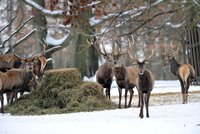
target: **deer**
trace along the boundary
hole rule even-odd
[[[117,41],[116,37],[112,37],[112,40],[116,41],[117,45],[117,48],[113,50],[112,49],[112,53],[110,53],[112,61],[112,66],[114,75],[116,79],[116,82],[118,86],[119,97],[119,101],[118,108],[122,108],[121,107],[122,89],[125,89],[125,103],[124,107],[127,108],[131,107],[132,98],[134,93],[133,88],[137,86],[138,80],[138,76],[137,74],[138,70],[134,66],[130,66],[128,67],[121,63],[119,62],[124,59],[127,54],[127,51],[122,51],[122,49]],[[127,95],[129,91],[130,95],[128,106],[127,103]],[[103,49],[106,53],[106,51],[103,45]]]
[[[42,78],[43,77],[45,66],[46,68],[47,61],[46,56],[45,58],[44,54],[38,55],[34,57],[30,58],[26,59],[28,58],[23,59],[25,58],[20,59],[18,55],[11,53],[6,54],[0,55],[0,70],[1,72],[5,72],[11,69],[16,68],[22,68],[22,65],[27,62],[28,63],[33,62],[34,64],[34,73],[38,78]],[[24,61],[23,63],[21,62]]]
[[[7,51],[4,52],[4,53],[0,55],[0,70],[1,72],[5,72],[10,69],[15,68],[21,68],[22,66],[22,61],[27,62],[34,62],[34,72],[38,78],[40,78],[42,77],[44,73],[44,69],[46,65],[47,61],[47,60],[44,55],[44,53],[40,55],[38,55],[34,57],[26,59],[25,58],[21,59],[16,55],[12,53],[7,53]],[[5,49],[5,44],[17,33],[23,28],[25,24],[26,24],[33,19],[33,16],[31,16],[27,19],[20,25],[5,39],[4,39],[0,45],[0,47]],[[14,48],[16,47],[22,42],[28,38],[36,32],[38,30],[35,28],[33,29],[23,37],[17,41],[16,42],[15,44],[12,44],[12,48]],[[11,25],[13,22],[17,17],[17,15],[15,15],[7,24],[0,29],[0,32],[4,31],[7,27],[11,26]],[[43,43],[43,49],[45,45]],[[42,43],[40,40],[38,41],[41,43]],[[45,44],[47,44],[45,41],[44,39]],[[10,49],[11,48],[7,49],[10,50]]]
[[[15,49],[14,47],[12,52],[13,54],[13,55],[22,61],[22,64],[21,69],[29,70],[33,72],[35,76],[40,78],[42,77],[44,73],[44,69],[46,65],[47,61],[45,57],[43,56],[45,52],[45,46],[46,48],[45,44],[42,43],[43,50],[39,53],[31,56],[32,57],[20,57],[20,56],[16,54]],[[36,89],[37,85],[37,80],[35,79],[37,78],[33,79],[32,80],[29,85],[31,85],[32,86],[27,86],[27,85],[23,87],[17,89],[10,93],[9,91],[6,95],[7,95],[7,102],[11,104],[11,102],[12,104],[14,97],[16,101],[17,97],[17,93],[20,92],[20,96],[22,96],[24,92],[25,91],[26,91],[30,92],[30,88],[32,88]],[[13,94],[15,95],[12,95]]]
[[[195,71],[192,65],[191,64],[187,64],[183,63],[183,64],[178,63],[176,59],[175,58],[176,55],[179,50],[180,46],[180,43],[176,49],[175,51],[171,42],[170,48],[171,46],[171,48],[168,52],[164,53],[166,52],[161,53],[165,56],[165,61],[163,65],[162,66],[164,67],[170,65],[171,69],[171,73],[175,76],[176,76],[179,81],[181,86],[182,100],[182,104],[187,104],[188,102],[188,92],[190,85],[192,81],[195,77]]]
[[[34,73],[38,78],[42,78],[43,77],[45,66],[46,68],[47,60],[45,56],[44,57],[46,45],[44,44],[40,41],[39,40],[40,44],[42,44],[42,51],[38,54],[36,54],[30,57],[21,57],[15,53],[15,48],[13,48],[13,52],[12,50],[13,55],[19,59],[23,62],[22,64],[22,68],[29,67],[31,67]]]
[[[12,98],[14,98],[16,90],[19,88],[25,89],[23,88],[27,86],[32,86],[32,80],[35,80],[35,76],[33,72],[29,70],[23,69],[12,69],[5,72],[0,72],[0,91],[1,107],[1,113],[4,113],[4,98],[3,94],[7,92],[12,92],[11,97]]]
[[[144,105],[145,105],[146,111],[146,117],[149,118],[149,101],[151,93],[151,91],[153,90],[155,79],[154,81],[154,77],[152,73],[149,69],[145,68],[146,65],[150,63],[151,57],[153,56],[154,50],[155,49],[153,49],[151,54],[147,57],[143,58],[145,59],[140,59],[136,57],[133,57],[131,53],[132,44],[131,44],[129,40],[129,46],[128,55],[133,65],[137,65],[138,67],[138,84],[137,82],[139,96],[140,100],[140,110],[139,117],[142,118],[144,117],[143,110]]]
[[[121,108],[122,89],[124,88],[125,90],[125,106],[123,107],[127,108],[131,107],[132,98],[134,93],[133,88],[137,86],[138,80],[137,72],[138,72],[137,68],[136,68],[133,66],[126,67],[125,65],[117,63],[116,62],[113,68],[114,75],[116,79],[116,82],[118,86],[119,96],[119,103],[118,107]],[[129,102],[127,107],[127,94],[129,90],[130,94],[130,97]]]
[[[102,55],[105,60],[105,61],[98,69],[96,73],[96,82],[100,84],[103,88],[106,88],[105,93],[107,98],[108,96],[109,100],[111,99],[110,96],[111,85],[113,80],[112,63],[113,59],[111,55],[106,52],[104,47],[103,47],[104,52],[103,53],[97,45],[96,46],[97,42],[96,44],[96,40],[95,38],[91,39],[93,38],[89,39],[88,38],[87,42],[95,47],[95,48],[98,52],[98,53]]]

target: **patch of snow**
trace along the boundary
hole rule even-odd
[[[198,134],[200,131],[200,116],[199,111],[200,103],[190,103],[185,105],[181,104],[177,105],[153,106],[149,107],[150,113],[150,118],[146,118],[140,119],[138,116],[139,112],[139,108],[118,109],[114,110],[110,110],[91,112],[84,112],[67,114],[53,115],[29,116],[12,116],[8,114],[0,114],[0,133],[3,134],[27,134],[25,133],[32,134],[42,134],[46,133],[51,134],[57,133],[62,134],[94,134],[123,133],[130,134],[134,133],[147,134],[159,133],[166,134],[172,133],[179,134]]]
[[[47,34],[46,38],[46,42],[49,44],[56,46],[56,45],[60,45],[65,41],[68,36],[68,34],[63,37],[64,38],[59,39],[55,39],[48,34]]]
[[[150,106],[149,109],[150,118],[145,117],[142,119],[139,118],[139,108],[133,107],[126,109],[121,109],[109,110],[90,112],[84,112],[65,114],[48,115],[28,116],[13,116],[9,114],[0,114],[0,134],[47,134],[56,134],[54,133],[63,134],[105,134],[118,133],[133,134],[131,133],[150,134],[157,133],[168,134],[172,133],[177,134],[199,134],[200,130],[200,113],[199,115],[200,102],[190,103],[186,104],[179,104],[156,106]],[[179,81],[175,80],[171,81],[161,81],[155,81],[155,85],[152,93],[176,92],[180,92],[180,88]],[[112,85],[111,94],[113,96],[118,95],[118,92],[115,81],[114,81]],[[194,90],[200,90],[200,86],[191,86],[189,91]],[[89,80],[91,81],[95,81],[95,77]]]
[[[154,89],[153,87],[152,94],[167,93],[181,92],[181,88],[180,83],[178,80],[155,80]],[[116,83],[115,78],[114,79],[111,86],[111,96],[118,96],[119,92],[118,94],[118,87]],[[191,91],[200,91],[200,86],[197,86],[191,85],[189,89],[189,93]],[[96,74],[95,76],[90,78],[84,77],[84,81],[91,81],[96,82]],[[134,94],[136,94],[137,96],[138,93],[135,87],[134,90]]]

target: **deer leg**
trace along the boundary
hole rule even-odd
[[[110,94],[111,84],[108,88],[108,95],[110,101]]]
[[[128,107],[131,107],[132,98],[134,93],[133,89],[131,88],[129,89],[130,95],[130,97]]]
[[[182,90],[183,102],[181,103],[186,104],[187,103],[186,99],[187,101],[187,88],[188,87],[184,86],[183,85]]]
[[[7,92],[6,95],[7,100],[7,104],[10,104],[11,96],[12,92]]]
[[[144,101],[143,97],[144,99],[144,94],[142,93],[140,93],[140,102],[141,100],[140,108],[140,112],[139,117],[142,118],[143,118],[143,111]]]
[[[18,91],[16,90],[15,89],[14,94],[15,102],[18,98]]]
[[[107,96],[110,100],[109,92],[109,89],[107,87],[105,93],[106,91],[106,98]]]
[[[140,107],[140,98],[138,89],[137,88],[138,94],[138,103],[137,107]]]
[[[145,95],[145,101],[146,113],[146,117],[149,118],[149,104],[150,92],[146,94]]]
[[[15,94],[13,90],[11,93],[10,103],[8,104],[12,104],[13,103],[14,95]]]
[[[21,91],[20,93],[20,97],[22,97],[24,93],[24,91]]]
[[[182,80],[180,80],[181,87],[182,99],[182,104],[185,104],[185,93],[184,84]]]
[[[122,89],[118,87],[119,95],[119,106],[117,107],[121,108],[121,101],[122,93]]]
[[[188,92],[190,85],[190,81],[191,81],[189,77],[187,80],[188,85],[187,83],[186,92],[186,100],[185,100],[187,104],[188,102]]]
[[[4,113],[4,102],[3,91],[0,92],[1,105],[1,113]]]
[[[126,86],[125,91],[125,108],[127,108],[127,98],[128,88]]]

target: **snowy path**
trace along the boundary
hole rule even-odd
[[[132,134],[137,133],[142,134],[200,134],[200,100],[197,99],[195,102],[190,102],[190,99],[188,104],[184,105],[180,103],[175,99],[175,102],[170,105],[154,105],[149,107],[150,118],[141,119],[138,117],[139,113],[139,108],[132,107],[128,109],[124,109],[108,110],[96,112],[85,112],[66,114],[54,115],[32,116],[12,116],[8,114],[0,114],[0,134],[64,134],[111,134],[115,133]],[[180,87],[178,81],[157,81],[153,93],[180,92]],[[190,91],[200,91],[200,86],[191,86]],[[112,88],[112,92],[111,95],[118,96],[118,92],[116,88]],[[164,101],[167,99],[158,100],[154,100],[150,97],[150,101]]]
[[[178,134],[200,134],[200,113],[200,103],[190,103],[185,105],[182,104],[176,105],[154,106],[150,107],[150,118],[140,119],[138,116],[139,112],[139,108],[120,109],[114,110],[108,110],[96,112],[86,112],[67,114],[55,115],[33,116],[20,116],[0,115],[0,134],[43,134],[41,133],[50,134],[59,133],[76,134],[96,134],[126,133],[126,134],[133,133],[146,133],[150,134],[152,133],[167,134],[171,133]]]

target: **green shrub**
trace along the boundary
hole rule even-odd
[[[94,82],[85,82],[81,81],[81,76],[77,69],[73,68],[68,69],[61,69],[51,70],[45,73],[44,78],[40,82],[37,89],[28,94],[25,95],[20,98],[11,105],[6,107],[6,111],[12,114],[21,115],[27,115],[50,114],[54,114],[67,113],[85,111],[103,110],[108,109],[113,109],[118,107],[104,96],[102,91],[102,87],[98,84]]]

